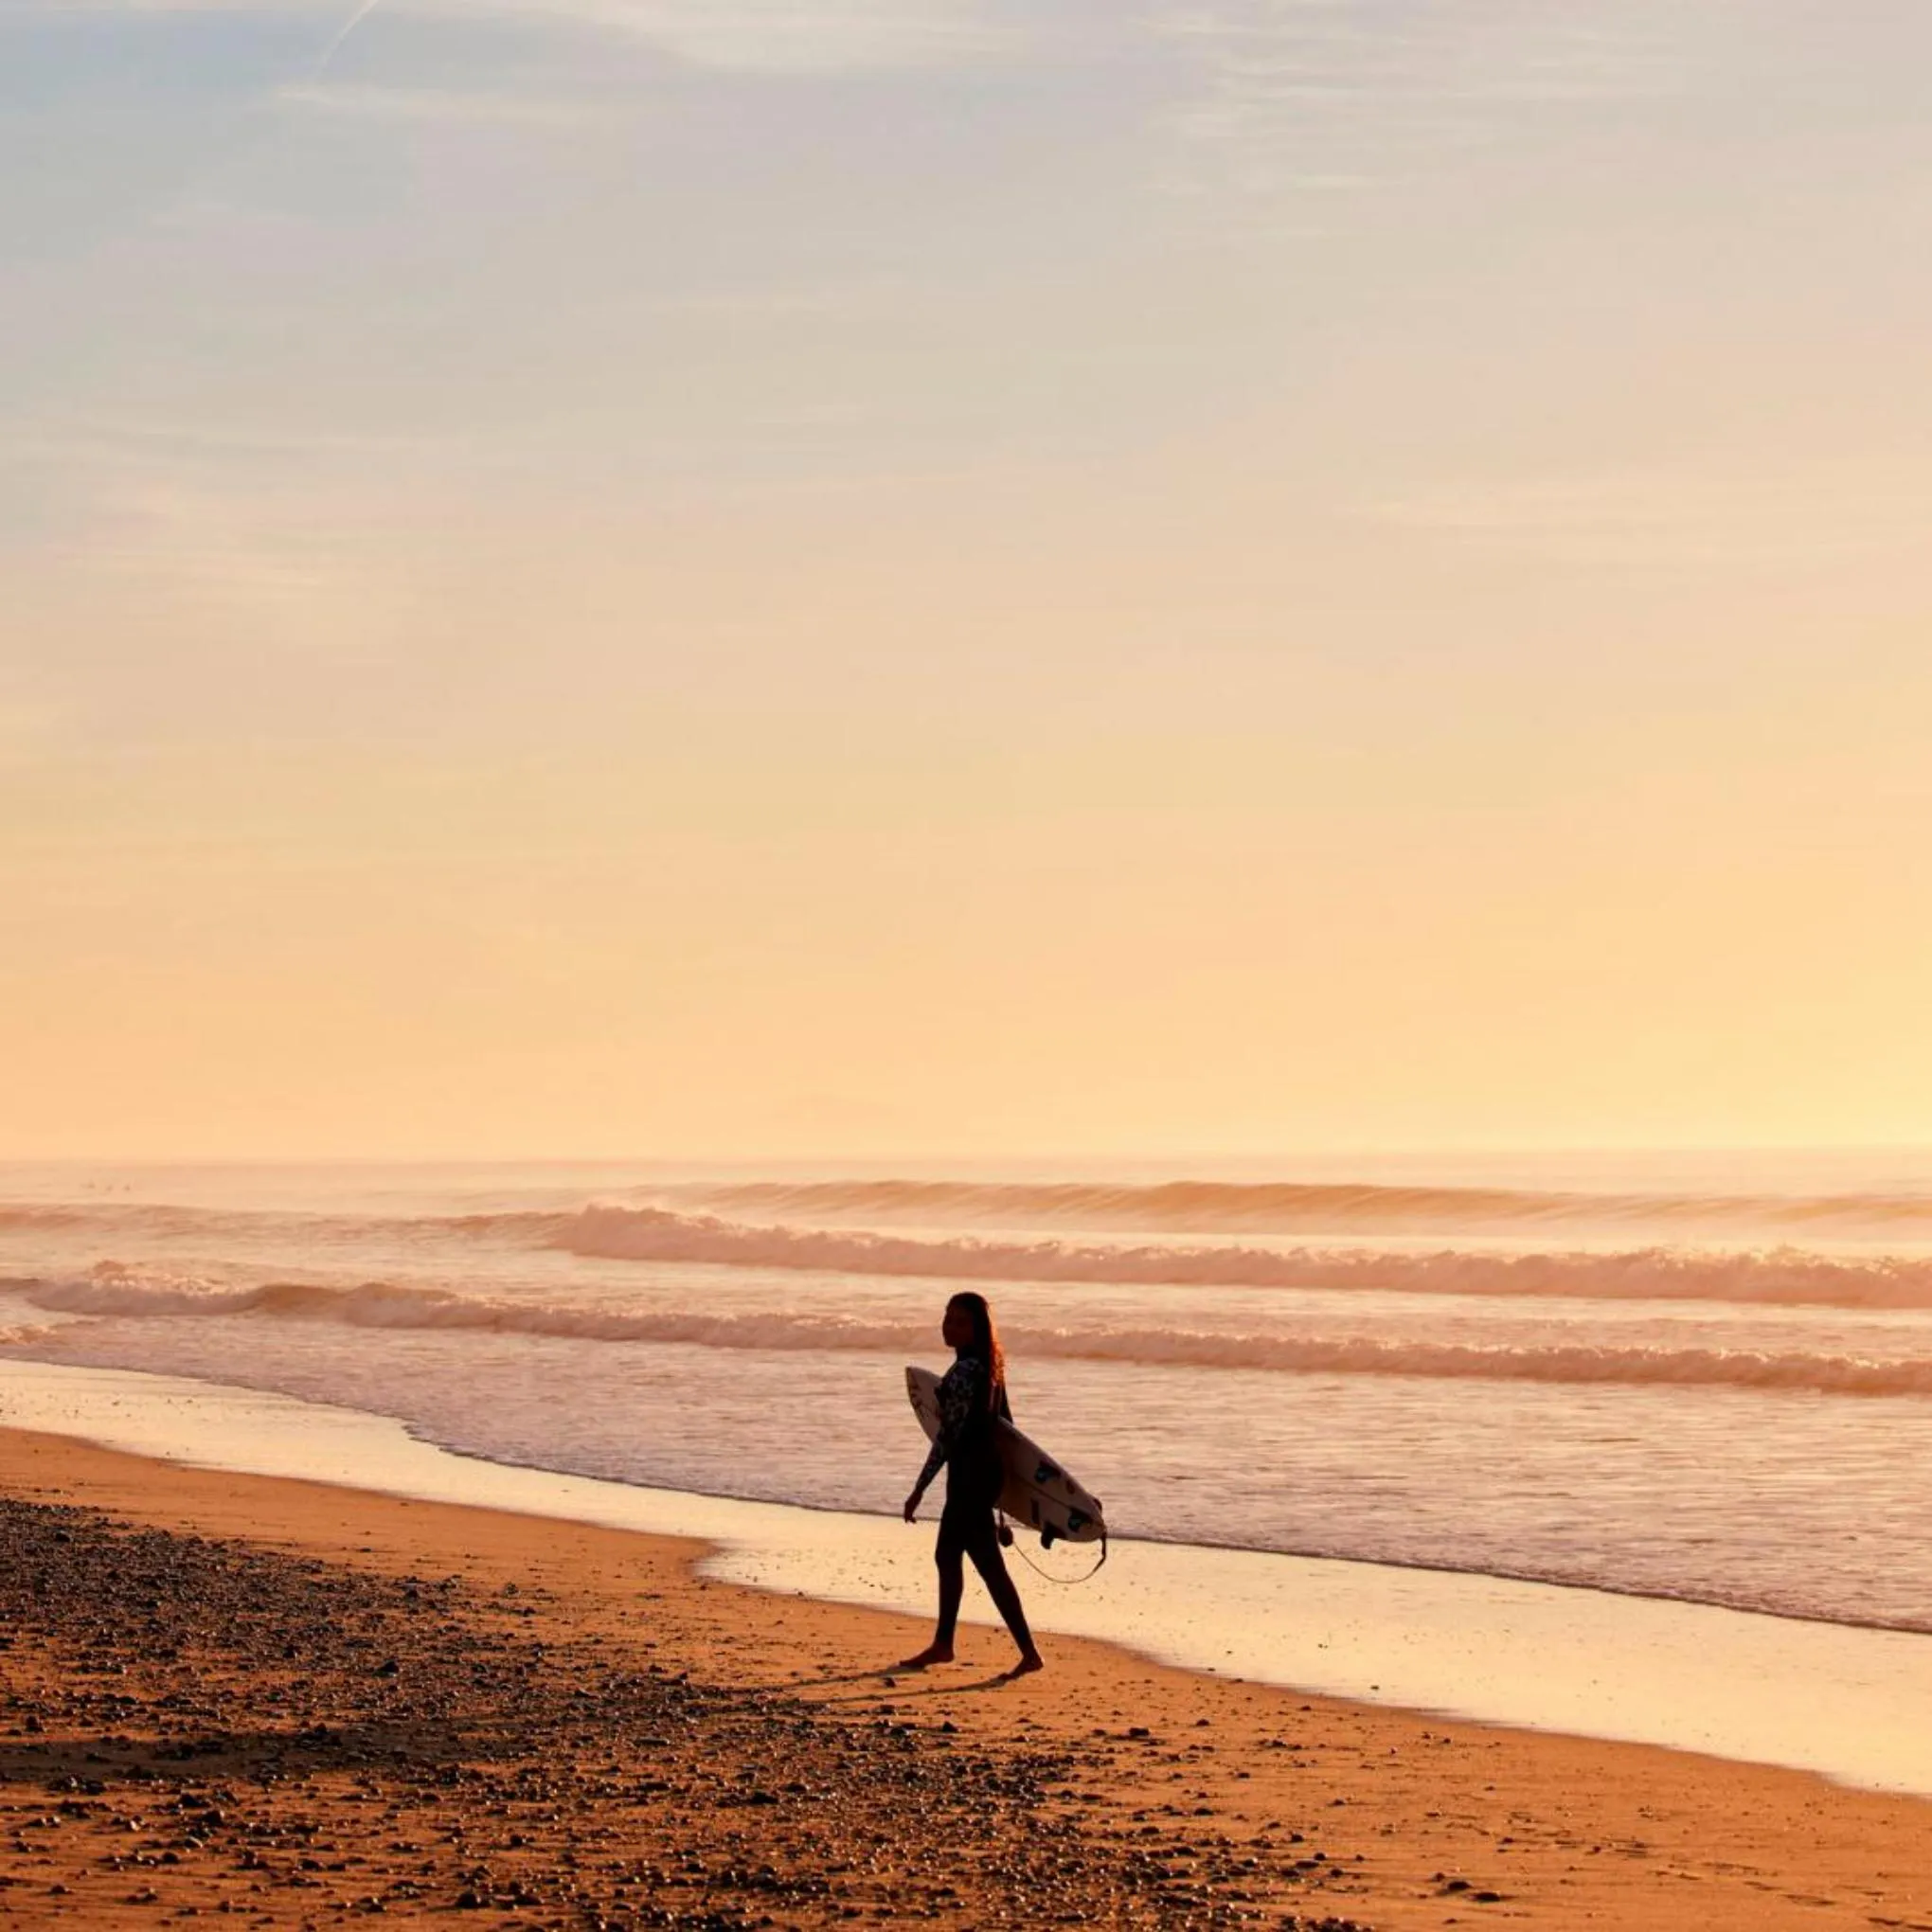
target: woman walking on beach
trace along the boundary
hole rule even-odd
[[[947,1492],[934,1552],[939,1579],[939,1619],[933,1642],[899,1668],[921,1669],[953,1660],[955,1633],[964,1587],[963,1559],[969,1555],[1022,1653],[1011,1674],[1016,1676],[1044,1668],[1016,1589],[1006,1568],[993,1514],[1004,1478],[993,1429],[997,1420],[1012,1420],[1006,1391],[1005,1362],[989,1303],[982,1295],[969,1291],[954,1295],[945,1309],[941,1338],[956,1351],[956,1361],[939,1384],[939,1428],[903,1512],[907,1523],[915,1521],[920,1502],[942,1464],[947,1471]]]

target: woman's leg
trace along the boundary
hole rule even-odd
[[[1036,1668],[1040,1660],[1016,1587],[1005,1565],[990,1508],[984,1512],[983,1521],[975,1521],[965,1547],[1020,1651],[1024,1668]]]
[[[950,1656],[954,1647],[957,1619],[963,1598],[963,1540],[958,1532],[959,1526],[952,1520],[950,1509],[942,1515],[935,1551],[939,1585],[939,1617],[933,1647]]]
[[[939,1581],[939,1619],[934,1639],[924,1650],[903,1660],[899,1668],[917,1669],[952,1661],[957,1618],[963,1596],[963,1540],[958,1514],[949,1507],[941,1515],[935,1549],[935,1560]]]

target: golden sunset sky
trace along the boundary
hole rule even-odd
[[[1932,1141],[1932,11],[1919,0],[0,0],[0,1155],[1231,1154],[1303,1148]]]

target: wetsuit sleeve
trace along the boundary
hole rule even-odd
[[[937,1390],[940,1424],[915,1487],[916,1493],[922,1493],[952,1455],[966,1427],[983,1403],[984,1387],[982,1366],[969,1356],[957,1361],[941,1380]]]

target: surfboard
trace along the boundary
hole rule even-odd
[[[1105,1528],[1100,1502],[1051,1457],[1003,1419],[994,1423],[994,1436],[1006,1477],[996,1506],[1013,1521],[1040,1531],[1043,1547],[1061,1540],[1082,1543],[1105,1539]],[[910,1366],[904,1370],[909,1400],[929,1441],[936,1438],[939,1429],[939,1376],[924,1368]]]

